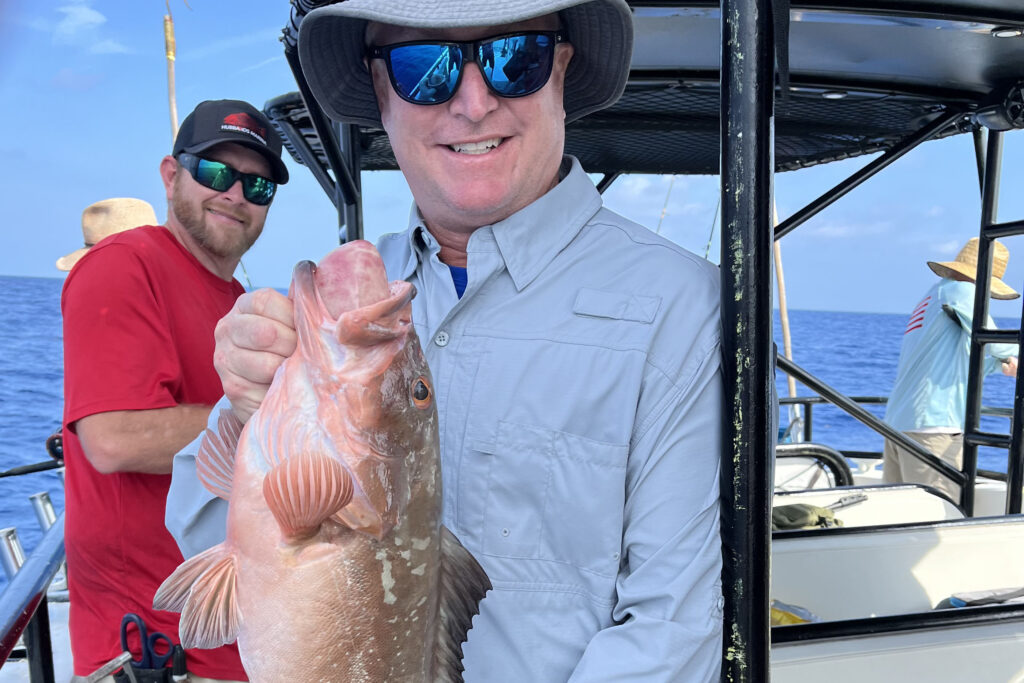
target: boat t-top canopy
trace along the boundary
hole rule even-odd
[[[776,49],[780,87],[775,102],[775,169],[784,171],[891,149],[946,114],[962,114],[935,133],[935,138],[968,131],[977,124],[1006,129],[1024,124],[1024,4],[1018,0],[823,0],[791,3],[787,48]],[[648,2],[629,2],[634,9],[636,36],[631,71],[625,93],[618,104],[568,125],[566,147],[592,173],[718,174],[719,170],[719,66],[721,50],[720,11],[717,2]],[[318,176],[332,168],[307,104],[297,92],[268,101],[266,111],[285,134],[289,150],[298,162],[313,165]],[[398,168],[383,130],[360,128],[357,135],[361,170],[386,170]],[[284,39],[292,51],[303,11],[296,9]],[[301,2],[303,6],[329,3]]]

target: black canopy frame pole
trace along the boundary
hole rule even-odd
[[[360,137],[358,126],[353,124],[335,123],[335,129],[343,161],[348,169],[353,169],[351,180],[355,195],[355,200],[350,202],[346,201],[342,209],[341,207],[343,231],[339,233],[339,242],[343,244],[350,241],[364,239],[364,232],[361,179],[362,180],[361,168],[362,160]]]
[[[322,142],[322,147],[335,178],[334,192],[331,198],[338,212],[339,220],[339,242],[344,243],[351,240],[353,234],[361,236],[363,231],[361,220],[361,194],[358,183],[354,178],[359,172],[358,166],[349,166],[353,156],[343,157],[342,143],[337,136],[330,120],[318,105],[302,72],[296,48],[286,47],[285,55],[307,110],[312,126]],[[360,221],[356,226],[345,221],[354,219]],[[351,143],[346,140],[346,151],[352,150]]]
[[[771,306],[772,224],[774,92],[774,42],[773,19],[770,0],[721,0],[721,115],[721,300],[724,397],[721,491],[724,615],[722,682],[766,683],[769,679],[770,634],[769,601],[771,482],[774,440],[774,379]]]
[[[938,135],[964,115],[958,111],[950,111],[940,115],[916,132],[912,134],[808,204],[774,228],[774,236],[777,241],[819,213],[842,197],[904,156],[909,152]]]

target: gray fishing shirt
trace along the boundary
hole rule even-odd
[[[482,602],[463,649],[466,683],[663,682],[719,680],[722,616],[718,486],[722,399],[717,267],[603,207],[601,196],[575,159],[567,156],[558,186],[506,220],[475,230],[468,243],[468,286],[459,300],[448,268],[438,258],[440,248],[414,208],[408,231],[382,237],[378,245],[390,278],[414,283],[413,320],[433,376],[439,420],[444,490],[444,522],[486,569],[494,587]],[[198,441],[176,456],[166,524],[187,557],[223,540],[226,503],[201,488],[194,473]]]
[[[933,285],[911,314],[903,335],[896,379],[887,403],[885,421],[901,431],[924,431],[958,433],[963,431],[966,411],[971,335],[975,294],[975,283],[943,278]],[[983,370],[986,375],[1000,371],[1000,361],[1018,355],[1017,344],[989,344],[984,347],[985,355]],[[996,329],[995,321],[988,315],[985,328]]]

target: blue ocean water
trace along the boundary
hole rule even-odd
[[[907,314],[848,313],[794,310],[788,312],[793,362],[825,383],[849,396],[887,396],[894,383],[902,338],[906,326]],[[813,440],[829,445],[838,450],[882,451],[883,437],[840,409],[827,404],[814,406],[812,413]],[[998,374],[988,375],[983,384],[983,406],[996,408],[1013,408],[1014,379]],[[979,448],[979,468],[1006,472],[1006,450]],[[982,430],[1002,434],[1008,434],[1010,419],[983,414],[981,424]],[[775,380],[780,397],[789,396],[787,376],[780,370]],[[780,314],[774,311],[774,337],[781,354],[783,348]],[[996,318],[996,324],[1002,328],[1017,328],[1020,320]],[[880,418],[884,415],[885,406],[865,404],[864,408]],[[797,381],[797,396],[816,395]],[[788,410],[780,409],[780,421],[783,427],[788,424]]]
[[[0,288],[4,303],[0,310],[0,454],[0,470],[50,460],[45,448],[46,438],[61,426],[63,398],[63,364],[60,295],[63,280],[52,278],[28,278],[0,276]],[[64,498],[62,481],[55,470],[0,479],[0,527],[15,527],[23,546],[29,552],[38,542],[42,534],[28,496],[41,492],[48,492],[58,512],[63,509]],[[7,583],[0,572],[0,585]]]
[[[0,470],[49,460],[44,446],[46,438],[60,426],[62,410],[62,339],[59,303],[62,279],[0,277],[0,286],[6,305],[0,308],[0,449]],[[803,311],[789,312],[794,362],[847,395],[886,395],[893,382],[905,320],[905,315]],[[63,489],[59,476],[53,471],[0,479],[0,527],[15,526],[27,552],[34,548],[41,535],[28,495],[48,491],[58,511],[63,509]],[[813,408],[814,439],[844,450],[882,450],[882,438],[835,407],[824,405]],[[985,381],[983,402],[990,407],[1011,407],[1013,395],[1013,380],[996,375]],[[1005,471],[1005,452],[981,450],[980,467]],[[984,418],[984,429],[1006,434],[1009,420],[1001,418]],[[788,394],[785,377],[780,373],[777,382],[780,397]],[[775,314],[775,340],[782,349],[780,318]],[[998,320],[1001,327],[1015,327],[1019,321]],[[808,389],[798,384],[798,395],[813,395]],[[879,417],[883,406],[868,406]]]

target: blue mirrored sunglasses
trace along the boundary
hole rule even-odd
[[[251,203],[262,206],[270,204],[276,192],[276,182],[255,174],[243,173],[228,165],[221,162],[205,159],[189,153],[180,153],[177,158],[180,165],[201,185],[219,192],[224,192],[231,188],[237,180],[241,180],[244,198]]]
[[[541,89],[550,78],[556,44],[567,40],[562,31],[537,31],[502,35],[471,42],[413,41],[369,48],[369,57],[383,59],[386,64],[392,86],[401,98],[410,103],[427,105],[444,103],[454,96],[459,86],[467,59],[478,65],[490,90],[501,97],[511,98],[527,96]]]

